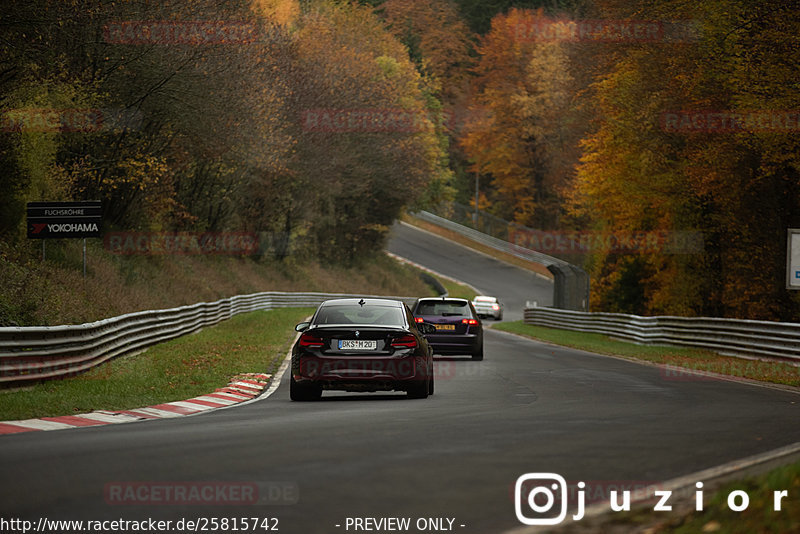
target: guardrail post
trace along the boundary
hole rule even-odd
[[[566,276],[561,265],[553,264],[546,267],[553,274],[554,278],[553,307],[556,308],[565,308],[566,304],[566,296],[567,290],[566,286],[567,282]]]
[[[589,277],[585,270],[573,264],[567,264],[573,274],[571,292],[571,305],[568,309],[580,311],[589,311]]]

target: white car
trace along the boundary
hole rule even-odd
[[[503,305],[496,297],[488,296],[476,296],[472,302],[473,305],[479,317],[492,317],[496,320],[502,320],[503,316]]]

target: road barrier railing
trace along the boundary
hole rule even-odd
[[[722,354],[742,357],[780,360],[800,363],[800,323],[788,323],[734,319],[699,317],[658,316],[646,317],[614,313],[582,312],[542,307],[524,309],[524,323],[577,331],[600,333],[616,338],[643,344],[676,345],[711,350]]]
[[[481,244],[516,257],[543,265],[554,275],[554,292],[553,299],[554,307],[562,309],[588,311],[589,301],[589,276],[582,268],[557,258],[519,246],[460,224],[426,211],[418,211],[409,215],[457,233]]]
[[[139,352],[160,342],[195,332],[204,327],[216,324],[235,315],[252,311],[291,307],[315,307],[325,300],[352,297],[371,297],[367,295],[312,293],[265,292],[236,296],[212,302],[206,302],[169,309],[141,311],[84,324],[46,327],[0,327],[0,385],[23,383],[28,381],[61,378],[81,373],[118,356]],[[404,301],[411,306],[415,297],[378,297]]]

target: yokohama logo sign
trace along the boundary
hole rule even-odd
[[[32,239],[101,237],[101,205],[99,201],[82,201],[78,202],[30,202],[27,206],[27,238]]]
[[[88,224],[74,223],[66,223],[62,224],[36,224],[35,226],[40,232],[44,227],[51,233],[61,233],[65,232],[69,233],[80,232],[99,232],[99,228],[97,224],[93,223]],[[38,233],[35,229],[33,233]]]

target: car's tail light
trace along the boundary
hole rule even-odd
[[[412,335],[403,335],[403,336],[396,338],[390,343],[393,348],[413,348],[417,346],[417,342],[416,338]]]
[[[472,325],[477,325],[478,323],[479,322],[475,319],[466,319],[466,318],[461,321],[463,324]]]
[[[416,323],[423,323],[424,321],[425,320],[421,317],[416,317],[415,320]]]
[[[499,305],[495,304],[493,304],[492,307],[493,310],[497,310],[499,309]]]
[[[299,343],[301,347],[312,348],[320,348],[324,345],[324,341],[320,338],[307,333],[303,333],[299,339]]]

